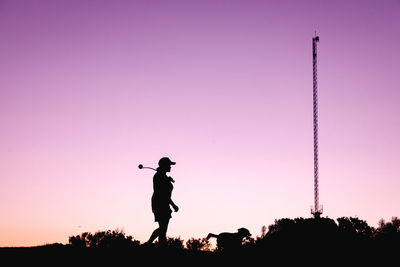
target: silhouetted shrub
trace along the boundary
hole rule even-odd
[[[283,218],[285,219],[275,220],[275,223],[268,227],[269,230],[263,239],[257,240],[257,247],[263,247],[267,249],[272,250],[275,252],[284,250],[299,251],[303,251],[305,252],[312,251],[316,252],[323,247],[327,248],[332,246],[337,242],[338,234],[338,229],[334,220],[327,218],[321,218],[317,219],[311,218],[299,218],[293,219]]]
[[[125,236],[125,233],[121,230],[117,229],[113,231],[109,230],[105,231],[99,231],[94,234],[88,233],[90,232],[85,232],[80,235],[74,236],[69,237],[69,243],[72,247],[79,248],[83,248],[87,247],[94,248],[126,248],[135,247],[139,246],[140,241],[133,240],[132,236]]]
[[[210,251],[211,247],[210,241],[205,238],[200,238],[196,239],[194,238],[190,238],[186,243],[186,248],[191,251]]]
[[[80,235],[72,236],[69,237],[69,244],[73,247],[78,248],[82,248],[90,246],[87,244],[89,243],[87,239],[86,238],[89,233],[87,232],[85,232]]]
[[[337,219],[338,225],[338,231],[339,231],[342,238],[347,240],[358,241],[358,242],[365,241],[369,239],[373,236],[374,231],[373,227],[370,227],[367,223],[367,222],[356,217],[357,218],[347,217],[341,217]]]
[[[168,237],[167,240],[167,246],[172,249],[174,249],[183,250],[184,248],[183,244],[183,240],[179,237],[175,238]]]
[[[400,219],[397,217],[392,217],[391,221],[390,222],[386,222],[382,218],[379,222],[379,225],[375,233],[375,238],[379,245],[386,244],[393,244],[397,245],[398,248],[400,248]]]
[[[250,238],[245,238],[242,243],[242,247],[248,249],[254,248],[256,244],[256,239],[252,238],[254,237],[248,237]]]

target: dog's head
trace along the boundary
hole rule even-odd
[[[248,238],[252,235],[251,234],[248,229],[244,228],[240,228],[239,227],[238,232],[242,237]]]

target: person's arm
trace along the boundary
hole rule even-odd
[[[176,213],[179,209],[179,207],[171,200],[173,199],[170,199],[170,203],[169,203],[174,209]]]
[[[173,184],[175,181],[172,177],[168,176],[166,177],[170,180],[168,181],[171,181]]]

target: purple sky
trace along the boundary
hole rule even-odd
[[[312,79],[311,40],[316,30],[320,37],[318,60],[320,135],[320,203],[324,205],[324,215],[335,219],[342,216],[357,216],[375,227],[380,219],[400,215],[399,175],[400,97],[400,1],[367,1],[0,1],[0,214],[0,246],[25,246],[57,242],[68,243],[68,236],[84,232],[120,228],[137,239],[145,241],[157,226],[151,213],[152,171],[136,169],[139,163],[154,167],[163,155],[177,162],[170,175],[176,180],[173,198],[181,210],[173,214],[168,236],[204,237],[210,232],[232,231],[245,226],[255,235],[259,235],[262,225],[270,225],[278,218],[309,217],[313,198]]]

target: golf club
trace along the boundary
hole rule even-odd
[[[146,167],[141,164],[139,164],[138,167],[140,169],[150,169],[156,171],[157,171],[157,170],[151,167]],[[174,184],[175,180],[171,177],[169,177]]]
[[[157,171],[157,170],[151,167],[145,167],[141,164],[139,164],[138,167],[140,169],[150,169],[156,171]]]

